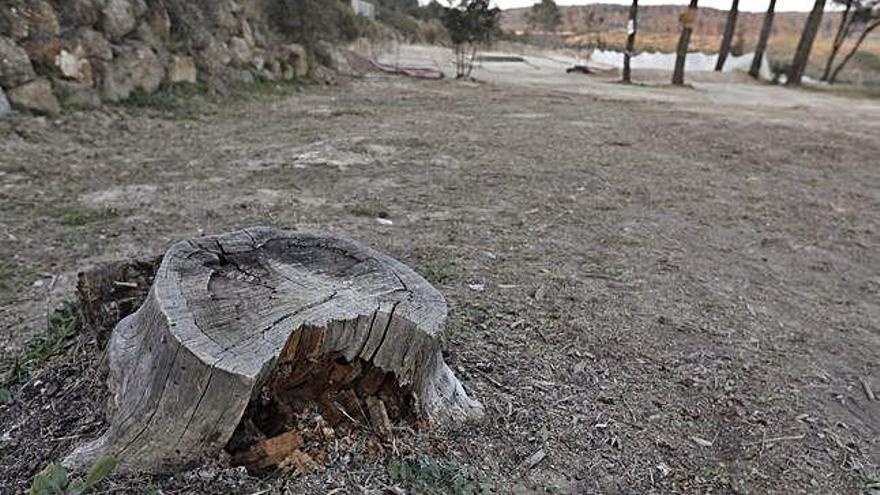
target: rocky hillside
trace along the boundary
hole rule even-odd
[[[307,56],[302,46],[291,42],[270,25],[270,0],[3,0],[0,6],[0,116],[11,107],[50,115],[60,112],[63,106],[94,107],[105,101],[116,102],[140,93],[151,94],[167,83],[203,83],[213,90],[228,84],[252,81],[256,76],[272,80],[302,77],[308,72]]]

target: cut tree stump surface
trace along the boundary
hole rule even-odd
[[[337,356],[347,362],[364,361],[394,376],[403,389],[412,390],[418,414],[436,422],[459,421],[482,416],[482,406],[468,396],[440,355],[440,333],[448,312],[444,298],[429,283],[400,262],[355,242],[329,234],[289,232],[268,228],[252,228],[219,236],[211,236],[178,243],[165,254],[147,298],[138,311],[119,322],[108,343],[110,402],[110,425],[102,437],[76,449],[64,462],[71,468],[84,468],[101,455],[114,455],[123,471],[152,471],[191,463],[217,454],[226,445],[248,405],[280,361],[301,360],[317,361],[321,356]],[[300,338],[309,341],[302,351]]]

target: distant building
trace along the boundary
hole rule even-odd
[[[356,14],[364,16],[374,20],[376,15],[375,10],[375,6],[371,3],[361,0],[351,0],[351,7]]]

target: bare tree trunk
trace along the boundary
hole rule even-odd
[[[689,6],[688,11],[681,15],[682,30],[678,44],[676,54],[676,59],[672,82],[673,85],[683,85],[686,59],[690,38],[693,30],[693,26],[696,21],[698,0],[691,0]]]
[[[467,61],[465,78],[470,78],[474,67],[478,47],[479,46],[475,43],[471,45],[470,59]]]
[[[866,27],[866,28],[859,37],[851,50],[835,69],[828,80],[828,82],[833,84],[842,69],[856,53],[862,43],[869,34],[880,25],[880,20]]]
[[[775,8],[776,0],[770,0],[767,12],[766,12],[758,41],[755,48],[753,60],[749,73],[753,78],[759,78],[761,65],[763,60],[769,38],[772,31],[773,22],[775,14]]]
[[[816,0],[813,8],[808,17],[801,37],[791,66],[789,71],[786,84],[790,86],[800,85],[807,65],[814,41],[821,23],[826,0]]]
[[[628,33],[625,53],[624,54],[623,81],[625,83],[631,83],[631,57],[634,50],[635,41],[637,29],[638,0],[632,0],[629,16]]]
[[[828,80],[832,70],[834,61],[842,45],[848,34],[851,19],[849,15],[852,8],[852,2],[847,2],[845,10],[842,15],[832,46],[821,80],[826,81]]]
[[[721,44],[715,68],[715,71],[722,71],[726,60],[729,54],[737,22],[739,0],[733,0],[729,11]]]

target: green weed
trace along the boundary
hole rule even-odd
[[[456,277],[455,271],[452,269],[452,265],[443,264],[445,265],[430,265],[418,268],[417,270],[419,274],[423,276],[425,279],[434,284],[442,284],[454,280]]]
[[[112,219],[118,217],[120,213],[117,209],[107,208],[98,210],[75,209],[60,209],[55,212],[55,216],[59,224],[70,227],[78,227],[101,221]]]
[[[116,468],[116,460],[111,457],[101,457],[87,474],[85,479],[69,480],[66,470],[60,463],[51,463],[34,477],[30,491],[30,495],[83,495],[92,489]]]
[[[462,495],[471,495],[487,493],[491,493],[490,487],[485,484],[478,483],[459,466],[451,463],[439,462],[431,457],[425,456],[412,460],[399,458],[391,460],[387,467],[387,474],[392,481],[413,493],[428,493]]]
[[[28,379],[34,372],[40,368],[52,357],[60,353],[68,339],[77,333],[81,327],[82,321],[79,309],[71,302],[67,302],[50,317],[48,332],[30,341],[21,355],[13,357],[0,364],[0,403],[10,403],[13,399],[12,388]]]

